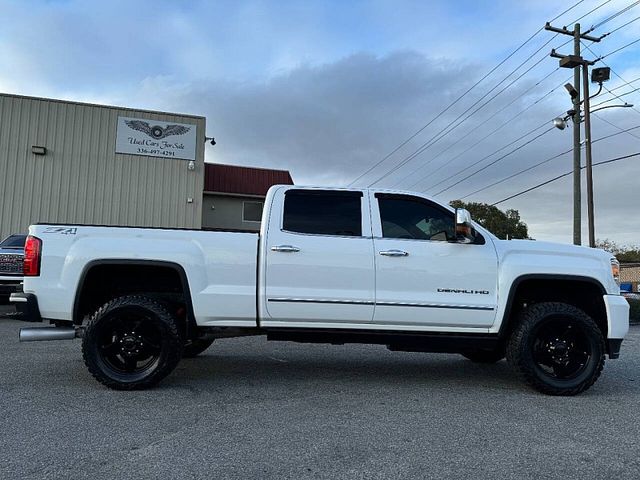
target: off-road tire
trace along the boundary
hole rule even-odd
[[[506,354],[507,360],[521,378],[536,390],[546,394],[560,396],[569,396],[576,395],[590,388],[599,377],[604,366],[606,348],[602,332],[593,320],[583,311],[571,305],[557,302],[546,302],[532,305],[523,310],[519,316],[518,321],[508,341]],[[570,324],[581,337],[584,346],[581,350],[589,350],[588,359],[583,362],[581,369],[572,378],[555,378],[550,374],[546,373],[536,361],[534,351],[536,342],[540,342],[540,334],[554,322],[565,322]]]
[[[192,340],[191,340],[184,345],[182,357],[185,358],[192,358],[197,356],[203,352],[212,345],[215,339],[205,339],[197,338]]]
[[[487,364],[491,364],[496,363],[500,361],[505,358],[504,348],[501,350],[475,350],[464,352],[463,351],[462,355],[469,360],[475,363]]]
[[[100,382],[110,388],[118,390],[139,390],[153,387],[170,373],[175,368],[182,356],[183,340],[179,331],[177,319],[161,304],[144,296],[133,295],[120,297],[107,302],[92,315],[84,332],[82,343],[83,359],[90,373]],[[130,373],[119,370],[108,361],[100,346],[110,334],[117,338],[116,327],[127,323],[124,317],[135,317],[135,315],[143,316],[146,328],[154,333],[157,351],[149,366],[141,371]]]

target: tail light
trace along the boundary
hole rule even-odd
[[[24,276],[40,276],[40,271],[42,242],[39,238],[29,235],[26,240],[24,250],[24,261],[23,265],[24,271]]]

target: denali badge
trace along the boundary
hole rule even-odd
[[[457,293],[472,294],[489,295],[490,293],[489,291],[485,290],[479,290],[459,289],[455,289],[439,288],[436,290],[440,293]]]

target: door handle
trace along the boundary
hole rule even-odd
[[[276,245],[278,246],[273,246],[272,245],[271,250],[275,252],[299,252],[300,248],[290,245]]]
[[[380,251],[379,254],[384,256],[395,257],[404,257],[409,255],[409,253],[405,251],[401,250],[393,249],[392,250]]]

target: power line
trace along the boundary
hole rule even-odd
[[[580,0],[574,4],[570,7],[565,10],[552,19],[551,22],[555,21],[556,20],[567,13],[575,8],[579,5],[584,2],[584,0]],[[585,15],[587,15],[592,12],[590,12]],[[599,6],[595,9],[600,8]],[[605,2],[605,4],[607,3],[609,2]]]
[[[428,122],[420,128],[412,135],[366,171],[348,184],[349,187],[375,169],[428,127],[436,120],[450,109],[466,96],[470,92],[487,78],[525,46],[543,30],[539,29],[527,39],[511,53],[488,72],[444,109],[437,114]],[[580,1],[568,10],[567,11],[581,3]]]
[[[423,131],[437,119],[457,103],[507,61],[511,58],[534,38],[545,28],[541,28],[535,32],[510,54],[461,95],[452,103],[434,117],[406,140],[399,145],[379,161],[351,182],[348,184],[351,186],[379,166],[403,147],[410,141]],[[580,0],[556,16],[552,21],[556,20],[581,4],[585,0]],[[579,18],[582,18],[606,4],[612,0],[607,0],[586,14]]]
[[[463,117],[523,66],[552,41],[556,37],[553,37],[532,54],[481,97],[451,122],[419,147],[413,153],[406,157],[398,164],[390,169],[384,174],[368,185],[369,187],[373,185],[396,171],[421,154],[463,123],[502,93],[531,70],[525,71],[500,91],[475,110],[465,117]],[[543,61],[546,57],[546,55],[529,68],[531,69]]]
[[[485,156],[479,160],[444,178],[434,184],[432,184],[421,190],[424,191],[434,188],[466,171],[486,159],[489,158],[541,128],[548,123],[545,121],[544,123],[526,133],[504,146]],[[471,145],[466,149],[436,169],[423,176],[408,187],[412,188],[417,185],[427,178],[427,176],[435,174],[441,169],[448,165],[487,139],[512,122],[512,118],[510,118],[495,129]],[[543,100],[556,90],[564,85],[571,77],[570,77],[519,112],[513,115],[513,117],[519,116],[527,111]]]
[[[630,46],[640,42],[640,38],[637,39],[623,46],[604,55],[596,60],[596,61],[600,61],[616,53],[629,47]]]
[[[548,121],[546,121],[529,131],[489,154],[468,165],[455,173],[448,176],[434,184],[422,189],[422,191],[430,190],[461,174],[488,159],[520,141],[547,125],[548,125]],[[425,176],[415,183],[419,183],[427,177]],[[468,148],[464,153],[472,148]],[[471,147],[475,147],[474,143]],[[411,187],[417,184],[414,183]],[[492,135],[495,132],[491,132]]]
[[[532,86],[484,120],[483,122],[479,123],[473,128],[467,131],[467,133],[461,136],[454,142],[442,150],[430,160],[435,160],[445,153],[450,150],[483,126],[489,121],[501,113],[519,100],[528,93],[533,90],[561,68],[559,67],[554,70],[539,80]],[[468,151],[494,134],[505,126],[512,122],[512,118],[524,113],[564,84],[555,87],[540,98],[521,111],[513,115],[506,121],[462,152],[443,163],[437,168],[428,174],[433,175]],[[393,185],[401,184],[429,164],[423,164],[414,170]],[[427,177],[424,176],[410,186],[416,185]]]
[[[616,32],[634,22],[640,19],[640,16],[637,17],[622,25],[609,32],[606,33],[601,36],[600,39],[603,39],[608,36]]]
[[[624,133],[627,133],[631,136],[639,140],[640,140],[640,136],[634,134],[629,131],[626,131],[620,127],[614,124],[600,115],[596,113],[591,113],[600,120],[619,130]]]
[[[491,206],[495,206],[499,204],[522,195],[546,185],[558,180],[562,178],[573,174],[573,170],[560,175],[522,191],[491,204]],[[597,166],[616,162],[622,160],[635,157],[640,156],[640,152],[636,153],[611,159],[604,161],[593,163],[593,166]],[[583,169],[587,167],[583,166],[580,168]]]
[[[589,33],[595,30],[601,26],[616,18],[620,15],[626,12],[632,8],[640,4],[640,0],[634,2],[626,7],[615,13],[593,26],[588,30],[583,33]]]
[[[606,63],[601,59],[600,61],[604,66],[609,68],[612,73],[621,80],[624,84],[613,89],[609,89],[605,86],[603,86],[606,91],[614,97],[621,101],[627,102],[621,98],[622,95],[615,94],[614,91],[625,86],[629,86],[633,88],[632,83],[634,83],[640,79],[640,76],[631,82],[628,82],[623,78],[614,70]],[[597,55],[588,45],[584,45],[593,55]],[[638,90],[637,88],[624,94],[624,95],[632,93]],[[636,107],[630,107],[639,114],[640,112]],[[601,105],[607,103],[613,99],[611,99],[597,105]]]
[[[452,188],[462,182],[486,169],[495,164],[538,139],[555,129],[555,127],[551,127],[545,131],[521,145],[510,151],[506,154],[493,161],[454,183],[434,194],[436,196]]]
[[[571,152],[574,149],[569,149],[546,159],[511,175],[472,192],[459,198],[461,199],[466,198],[486,190],[529,171]],[[627,129],[623,129],[610,122],[605,120],[605,121],[619,130],[619,132],[595,139],[592,143],[596,143],[614,137],[623,133],[627,133],[636,138],[640,139],[630,131],[640,129],[640,125]],[[594,113],[599,119],[601,117]]]
[[[632,90],[617,95],[613,98],[608,99],[594,105],[592,105],[592,108],[595,108],[610,102],[616,98],[621,99],[619,98],[625,96],[636,92],[636,91],[640,90],[640,86]]]
[[[606,87],[604,87],[605,90],[615,98],[626,103],[624,104],[627,105],[627,108],[630,108],[636,112],[640,114],[640,110],[639,110],[634,106],[628,103],[618,95],[614,93]]]
[[[459,199],[463,199],[474,195],[516,177],[520,175],[536,168],[541,165],[549,162],[573,151],[572,147],[571,149],[565,151],[548,158],[547,159],[525,169],[517,172],[511,175],[493,183],[463,196]]]
[[[424,125],[406,140],[399,145],[383,158],[354,180],[347,185],[350,186],[365,176],[404,146],[430,125],[443,114],[460,101],[465,96],[478,85],[512,57],[544,29],[541,28],[533,34],[504,59],[492,69],[447,107],[434,117],[426,124]],[[580,0],[556,16],[552,21],[556,20],[562,16],[575,8],[580,4],[584,2],[584,0]]]
[[[574,24],[578,22],[592,13],[596,11],[607,4],[611,2],[611,0],[606,0],[588,12],[571,22],[569,22],[569,24],[574,23]],[[549,23],[551,23],[557,20],[557,16],[556,18],[552,19]]]
[[[476,174],[482,171],[487,168],[493,164],[493,162],[491,163],[459,181],[451,185],[445,189],[435,194],[438,195],[467,179]],[[635,43],[640,40],[639,38],[636,42],[631,42],[631,43],[620,48],[600,58],[599,60],[609,55],[611,55]],[[595,28],[602,25],[608,21],[616,17],[618,15],[612,15],[607,19],[599,23]],[[622,10],[626,11],[631,8],[639,4],[640,4],[640,0]],[[637,88],[629,92],[626,92],[621,95],[626,95],[634,92],[635,91],[640,90],[640,88]],[[581,42],[592,54],[596,55],[588,46]],[[603,104],[609,102],[603,102],[593,106],[595,107]],[[453,177],[451,176],[443,180],[445,181]],[[444,182],[442,181],[435,185],[436,186]],[[455,173],[453,176],[457,175],[462,172]],[[475,162],[472,166],[476,164],[480,162]],[[629,23],[631,22],[626,22]],[[496,182],[499,183],[501,182]],[[478,192],[473,192],[476,193]]]
[[[524,61],[470,107],[457,117],[454,121],[450,123],[412,153],[406,157],[398,164],[390,169],[384,174],[368,185],[371,186],[398,170],[425,151],[465,122],[521,78],[528,73],[528,71],[521,74],[504,88],[463,119],[462,117],[490,93],[517,71],[555,38],[557,34],[532,54]],[[430,159],[408,175],[404,179],[433,162],[442,152],[436,156]],[[577,21],[581,19],[605,5],[611,0],[604,2],[582,16]],[[529,71],[543,61],[547,57],[545,56],[529,68]],[[557,48],[560,48],[573,40],[569,40]],[[552,21],[556,19],[561,15],[555,17]],[[399,184],[397,181],[394,185]]]

